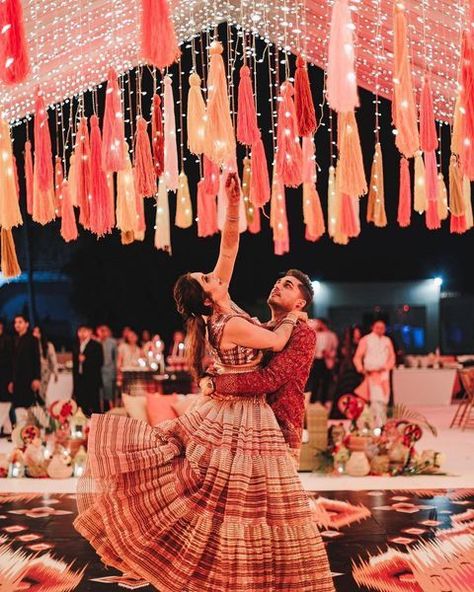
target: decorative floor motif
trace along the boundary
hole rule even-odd
[[[315,518],[320,524],[322,537],[326,543],[337,592],[474,592],[474,490],[421,490],[404,491],[325,492],[323,496],[311,494]],[[76,514],[75,495],[0,494],[0,592],[113,592],[128,590],[153,591],[149,585],[105,568],[87,543],[77,535],[71,524]]]

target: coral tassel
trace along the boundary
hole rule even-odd
[[[297,67],[295,77],[295,105],[298,128],[298,134],[302,137],[307,136],[311,136],[315,133],[317,125],[315,111],[310,84],[308,73],[305,60],[300,56],[298,56],[296,62]]]
[[[161,99],[159,95],[154,95],[153,99],[152,114],[152,147],[154,167],[156,178],[158,178],[163,174],[164,168],[164,139],[163,120],[161,108]]]
[[[76,240],[78,236],[77,226],[72,202],[70,192],[68,181],[64,180],[61,187],[61,205],[62,203],[61,235],[65,242]]]
[[[438,211],[438,184],[437,169],[436,156],[434,151],[425,152],[425,169],[426,191],[426,227],[431,230],[438,229],[441,227]]]
[[[360,232],[360,224],[356,216],[356,212],[354,207],[353,200],[355,199],[344,193],[341,194],[340,226],[340,230],[342,234],[350,238],[353,238],[358,236]]]
[[[164,81],[164,162],[164,177],[167,189],[173,191],[177,191],[179,178],[177,147],[176,128],[172,82],[170,76],[165,76]]]
[[[108,75],[102,136],[102,166],[105,172],[117,172],[124,169],[126,165],[125,158],[123,153],[124,129],[124,123],[121,100],[121,92],[118,83],[117,75],[114,69],[110,67]]]
[[[201,79],[197,73],[192,73],[189,78],[190,89],[188,95],[187,120],[187,127],[188,147],[191,153],[198,155],[204,151],[205,143],[206,111],[206,107],[202,93],[201,86]]]
[[[192,226],[192,218],[193,214],[187,175],[182,171],[179,176],[179,181],[177,197],[177,201],[175,223],[176,226],[184,229]]]
[[[303,212],[304,222],[306,226],[305,235],[306,240],[314,242],[323,236],[325,232],[325,225],[320,198],[314,183],[303,183]]]
[[[76,167],[75,175],[76,187],[76,202],[80,209],[79,223],[86,229],[90,229],[90,212],[91,190],[91,157],[87,118],[82,117],[77,132],[75,150],[76,159],[75,163]]]
[[[204,179],[198,183],[197,196],[197,211],[198,233],[198,237],[203,238],[210,236],[218,232],[217,215],[217,210],[216,193],[208,193],[206,190],[206,184]]]
[[[0,153],[2,157],[0,161],[0,226],[7,230],[20,225],[23,223],[19,203],[19,196],[16,178],[15,177],[15,164],[13,155],[9,124],[2,117],[0,120]]]
[[[143,197],[148,196],[153,196],[156,192],[156,180],[150,143],[147,131],[147,123],[143,117],[139,117],[137,121],[137,128],[135,142],[135,149],[134,153],[135,159],[134,163],[138,193]]]
[[[414,210],[421,214],[427,209],[426,196],[426,179],[425,168],[422,156],[422,152],[418,151],[415,155],[415,167],[414,202]]]
[[[402,157],[400,161],[400,184],[399,193],[398,216],[397,220],[400,227],[406,227],[410,225],[411,219],[411,189],[409,165],[407,158]]]
[[[250,69],[247,65],[243,65],[240,70],[240,79],[238,93],[237,133],[237,139],[241,144],[250,146],[257,142],[260,137],[257,121],[257,117],[250,73]]]
[[[302,150],[299,141],[297,126],[296,113],[293,98],[294,90],[291,82],[287,81],[282,84],[280,91],[280,99],[278,109],[278,123],[276,164],[278,176],[278,181],[289,187],[298,187],[302,182],[302,171],[303,161]]]
[[[24,81],[28,76],[30,69],[24,22],[22,5],[21,0],[3,0],[0,4],[0,80],[6,84],[11,85],[17,84]]]
[[[21,273],[16,253],[15,245],[11,229],[2,228],[1,229],[1,270],[4,277],[8,279],[18,277]]]
[[[367,186],[357,123],[355,117],[355,113],[353,111],[339,114],[338,119],[338,136],[339,158],[338,173],[341,185],[340,187],[341,193],[345,194],[351,197],[361,197],[367,193]]]
[[[216,196],[219,190],[219,184],[220,170],[218,166],[205,156],[203,158],[204,179],[203,180],[204,190],[206,194]]]
[[[54,185],[51,141],[48,116],[43,97],[39,89],[37,89],[35,103],[34,136],[35,152],[34,165],[33,198],[33,220],[41,224],[46,224],[55,218],[54,204]]]
[[[33,192],[34,183],[33,172],[33,167],[32,148],[31,143],[29,140],[25,142],[24,161],[25,175],[26,193],[26,197],[27,213],[31,216],[33,213],[33,205],[34,201]]]
[[[289,252],[289,237],[288,222],[286,210],[285,188],[278,176],[277,167],[274,166],[272,181],[271,208],[270,213],[270,225],[273,231],[274,249],[275,255],[283,255]]]
[[[57,216],[61,218],[61,189],[64,178],[64,174],[62,161],[60,157],[56,155],[55,160],[55,211]]]
[[[474,180],[474,48],[472,31],[465,30],[463,33],[461,63],[461,74],[462,104],[464,112],[463,123],[463,129],[462,162],[464,173],[469,179]]]
[[[368,198],[367,221],[373,223],[377,227],[385,227],[387,224],[387,220],[385,208],[384,187],[383,162],[380,142],[375,145],[375,151],[372,165],[371,178]]]
[[[258,209],[270,201],[271,194],[269,176],[266,155],[262,139],[259,137],[258,141],[252,146],[251,157],[251,172],[252,170],[250,185],[250,202]]]
[[[426,193],[427,206],[426,215],[426,226],[430,229],[436,229],[440,228],[440,222],[438,212],[438,190],[437,167],[435,151],[438,146],[438,140],[436,130],[433,107],[431,85],[429,77],[425,75],[421,94],[420,117],[420,138],[421,148],[424,152],[425,158],[425,171]]]
[[[142,7],[141,20],[141,52],[143,57],[150,63],[160,70],[170,66],[180,57],[180,50],[177,43],[176,35],[173,23],[170,17],[169,8],[167,0],[141,0]]]
[[[107,181],[107,177],[103,170],[101,165],[102,141],[98,117],[94,114],[90,120],[91,125],[90,146],[91,193],[90,210],[90,230],[99,237],[111,232],[114,225],[113,206],[113,193],[111,196]]]

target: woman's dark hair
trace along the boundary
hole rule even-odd
[[[210,316],[212,313],[212,307],[204,303],[208,296],[197,280],[188,273],[181,276],[177,281],[174,287],[174,297],[178,311],[185,321],[187,334],[186,338],[187,346],[186,350],[189,364],[192,369],[195,378],[198,379],[203,376],[203,359],[205,355],[206,345],[206,324],[202,316]]]

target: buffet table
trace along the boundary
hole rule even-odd
[[[457,368],[410,368],[400,367],[393,370],[393,391],[395,404],[404,404],[410,406],[450,406],[457,375]]]

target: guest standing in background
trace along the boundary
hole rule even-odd
[[[124,342],[120,343],[118,347],[117,366],[117,386],[122,387],[123,371],[124,368],[139,368],[139,361],[143,356],[143,352],[138,343],[138,336],[136,332],[129,328],[126,335]]]
[[[117,375],[117,345],[115,340],[112,335],[111,329],[106,325],[99,325],[96,330],[96,334],[103,349],[103,365],[101,370],[102,380],[102,400],[103,410],[106,411],[114,407]]]
[[[13,343],[11,337],[5,333],[5,326],[3,320],[0,319],[0,424],[1,436],[6,436],[11,434],[11,424],[9,416],[12,400],[12,396],[8,390],[8,386],[11,381],[12,371]]]
[[[324,405],[330,398],[330,391],[332,387],[337,357],[338,339],[336,334],[330,330],[325,319],[316,319],[314,325],[317,335],[315,356],[310,376],[309,382],[311,386],[311,403],[320,402]]]
[[[39,344],[38,340],[33,336],[29,328],[29,322],[24,315],[16,315],[14,321],[14,327],[16,334],[14,342],[12,370],[12,379],[9,385],[9,391],[12,395],[12,400],[15,418],[15,423],[24,422],[27,417],[27,410],[38,402],[42,402],[38,395],[41,387],[41,368]]]
[[[38,325],[33,330],[33,336],[38,340],[40,353],[41,373],[41,386],[39,394],[44,404],[46,401],[47,390],[52,376],[53,376],[56,383],[58,380],[58,366],[56,352],[54,345],[48,340],[46,335]]]
[[[100,390],[102,386],[102,368],[104,359],[102,347],[100,343],[93,339],[92,334],[92,328],[87,325],[81,325],[77,330],[78,341],[73,350],[73,391],[74,397],[77,403],[82,409],[85,415],[89,416],[93,413],[100,413]]]
[[[340,360],[334,399],[334,404],[330,415],[330,419],[343,419],[344,417],[337,407],[338,398],[345,394],[352,394],[358,386],[362,383],[364,376],[357,371],[353,359],[362,336],[362,331],[359,326],[355,325],[345,330],[343,341],[340,348],[339,355]]]
[[[140,337],[140,344],[142,348],[152,340],[151,333],[149,330],[145,329],[143,330],[142,331]]]

